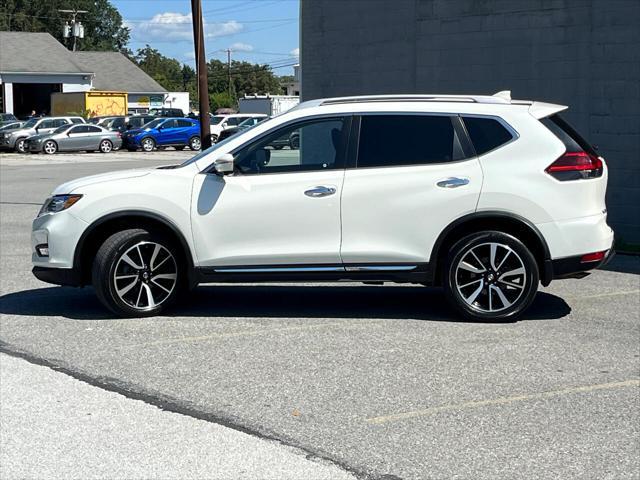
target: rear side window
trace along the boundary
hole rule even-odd
[[[409,115],[364,115],[361,119],[357,166],[360,168],[371,167],[422,165],[460,160],[464,158],[460,142],[453,126],[451,118],[447,116]]]
[[[557,114],[540,120],[542,124],[546,126],[557,138],[563,142],[568,152],[578,152],[582,151],[594,155],[598,155],[595,150],[571,125]]]
[[[497,148],[507,143],[513,139],[512,133],[501,123],[497,120],[492,118],[474,117],[470,117],[462,116],[463,120],[468,133],[476,151],[477,155],[481,155]]]
[[[71,123],[77,124],[82,123],[84,123],[83,119],[76,117],[72,117],[71,119]]]
[[[86,132],[93,133],[103,132],[102,131],[102,129],[98,127],[94,126],[85,126]]]
[[[180,127],[192,127],[194,124],[191,122],[187,120],[176,120],[177,126]]]

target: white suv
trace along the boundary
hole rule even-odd
[[[237,127],[241,123],[249,118],[266,118],[267,114],[250,113],[248,114],[233,114],[215,115],[211,117],[210,126],[210,130],[212,141],[216,142],[221,132],[229,128]]]
[[[514,101],[504,93],[494,96],[377,96],[312,100],[215,145],[179,166],[123,171],[78,179],[57,187],[33,222],[33,273],[44,282],[80,286],[93,284],[100,300],[116,314],[127,316],[155,315],[163,311],[180,293],[201,283],[299,281],[403,282],[443,287],[449,301],[461,315],[471,319],[508,320],[518,317],[531,304],[539,284],[548,285],[552,279],[580,276],[606,262],[612,251],[613,233],[606,221],[605,195],[608,171],[603,158],[557,114],[568,107],[539,102]],[[295,134],[299,140],[297,150],[282,145]]]

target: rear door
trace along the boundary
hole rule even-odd
[[[157,144],[162,145],[170,145],[176,143],[177,135],[177,129],[176,120],[170,119],[163,123],[160,127],[160,133],[157,138]]]
[[[176,139],[177,137],[176,143],[187,144],[193,129],[194,123],[188,120],[184,119],[175,119],[176,125]]]
[[[342,236],[341,255],[346,267],[374,269],[411,269],[416,266],[425,268],[438,235],[455,219],[475,211],[482,185],[483,177],[479,162],[469,144],[458,116],[421,114],[385,114],[365,114],[355,123],[354,134],[360,138],[355,154],[356,164],[346,170],[341,208],[342,220]]]

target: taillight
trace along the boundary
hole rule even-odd
[[[560,181],[583,179],[601,177],[603,170],[603,163],[601,158],[595,155],[582,151],[577,152],[567,152],[560,157],[545,170],[549,174]]]

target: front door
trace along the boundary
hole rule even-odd
[[[340,265],[340,202],[344,173],[344,156],[350,121],[344,117],[331,117],[291,124],[257,139],[233,152],[236,163],[236,173],[222,177],[212,173],[198,175],[193,189],[192,208],[192,225],[197,256],[200,266],[231,267],[240,269],[252,266],[259,270],[263,267],[322,269]],[[287,139],[294,134],[300,136],[299,148],[293,148],[281,139]]]
[[[416,114],[373,114],[362,116],[359,125],[359,142],[356,167],[346,170],[342,203],[342,217],[343,225],[341,254],[345,265],[371,265],[367,268],[393,269],[397,267],[402,270],[424,265],[429,259],[432,248],[439,234],[455,219],[475,211],[481,189],[483,177],[479,161],[466,143],[459,119],[455,116]]]

